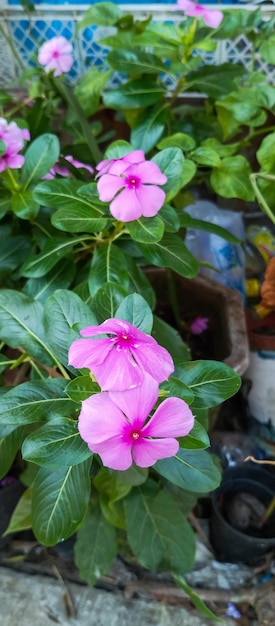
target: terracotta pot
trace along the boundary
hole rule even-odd
[[[211,322],[211,347],[212,353],[209,358],[222,361],[231,367],[241,375],[247,369],[249,362],[249,352],[245,316],[241,296],[236,292],[208,278],[199,276],[192,279],[182,277],[172,272],[174,282],[178,298],[178,303],[180,314],[183,320],[190,319],[198,315],[210,318]],[[157,304],[156,314],[172,323],[169,319],[171,308],[169,302],[169,290],[167,273],[161,268],[146,268],[146,274],[153,285],[156,292]]]

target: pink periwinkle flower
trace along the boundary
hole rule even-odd
[[[69,176],[70,172],[69,169],[64,166],[60,165],[58,161],[49,171],[43,178],[43,180],[45,180],[54,179],[57,174],[61,176],[65,177]],[[91,175],[94,171],[92,167],[77,160],[73,158],[73,156],[69,155],[63,157],[64,159],[65,160],[72,164],[75,168],[80,169],[82,168],[88,170]]]
[[[104,202],[112,201],[110,205],[110,213],[118,220],[124,222],[129,222],[137,219],[142,216],[147,217],[155,216],[163,205],[165,200],[165,192],[157,186],[167,183],[167,177],[162,173],[157,164],[149,161],[144,161],[130,164],[125,168],[126,161],[121,161],[112,164],[107,174],[101,175],[97,184],[100,199]]]
[[[96,167],[97,172],[96,179],[104,174],[110,173],[119,175],[132,164],[140,163],[145,161],[145,156],[143,150],[135,150],[127,154],[122,157],[117,159],[113,158],[109,159],[105,159],[99,163]]]
[[[174,364],[171,356],[168,351],[157,343],[154,338],[138,329],[130,323],[120,319],[111,318],[96,326],[91,326],[81,329],[80,334],[85,337],[95,337],[91,339],[78,339],[73,342],[69,350],[69,364],[77,368],[90,368],[102,390],[122,391],[138,386],[143,382],[145,373],[149,374],[159,383],[167,379],[174,370]],[[97,338],[97,335],[107,334],[106,338]]]
[[[195,3],[190,0],[178,0],[174,10],[182,10],[188,16],[192,17],[201,18],[209,28],[218,28],[223,18],[223,14],[221,11],[209,9],[199,4]]]
[[[197,335],[201,334],[203,332],[208,328],[209,320],[209,319],[205,317],[197,316],[198,317],[194,318],[190,325],[190,330],[192,334]]]
[[[134,463],[141,467],[150,467],[158,460],[173,456],[178,452],[179,444],[176,438],[187,435],[194,426],[194,418],[190,409],[184,401],[175,397],[166,398],[148,421],[148,417],[158,398],[158,383],[146,374],[142,385],[134,389],[117,392],[104,392],[100,394],[96,394],[83,401],[78,426],[81,437],[88,445],[91,451],[100,455],[103,465],[115,470],[127,470]]]
[[[45,42],[40,48],[38,54],[38,60],[40,64],[44,66],[44,68],[47,73],[54,69],[54,76],[56,77],[64,73],[69,72],[72,66],[74,61],[72,53],[73,49],[72,44],[64,36],[56,36]]]
[[[24,140],[30,140],[30,134],[28,129],[20,129],[15,122],[8,123],[6,119],[0,117],[0,139],[4,142],[6,149],[0,158],[0,172],[1,172],[8,168],[13,169],[21,168],[24,163],[24,156],[17,153],[24,147]]]

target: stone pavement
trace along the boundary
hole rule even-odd
[[[201,617],[195,612],[190,612],[179,606],[172,606],[150,599],[134,598],[130,600],[126,600],[121,592],[109,592],[99,589],[95,589],[73,583],[66,583],[72,597],[76,615],[75,617],[67,617],[64,602],[64,587],[62,582],[49,577],[37,575],[33,576],[0,567],[0,626],[53,626],[57,623],[61,626],[213,626],[218,623]],[[233,626],[236,622],[228,617],[223,623],[223,626]]]

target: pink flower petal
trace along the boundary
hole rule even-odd
[[[151,347],[150,344],[142,344],[141,349],[135,351],[135,358],[138,364],[149,374],[160,383],[169,378],[169,377],[174,370],[174,363],[172,358],[168,351],[156,342]]]
[[[155,216],[162,207],[165,201],[166,194],[163,190],[156,186],[152,185],[142,185],[141,188],[136,190],[136,195],[139,202],[142,207],[142,215],[145,217],[151,217]]]
[[[110,391],[109,395],[111,399],[121,410],[128,418],[131,423],[138,422],[142,427],[150,412],[156,403],[158,398],[158,385],[157,381],[147,374],[145,374],[142,384],[135,388],[124,391]]]
[[[161,171],[157,164],[151,161],[145,161],[135,165],[131,169],[127,170],[127,176],[135,175],[139,177],[143,183],[147,183],[151,184],[162,185],[167,182],[167,178]]]
[[[117,192],[121,190],[125,185],[125,180],[121,177],[108,174],[103,174],[99,179],[97,185],[100,201],[107,202],[113,199]]]
[[[93,371],[94,366],[102,364],[112,348],[112,344],[108,340],[104,339],[88,340],[90,339],[78,339],[73,342],[69,348],[68,359],[69,364],[79,369],[86,367]]]
[[[107,360],[101,365],[93,365],[92,370],[98,383],[103,390],[110,390],[123,391],[140,385],[143,380],[144,375],[143,371],[139,368],[128,350],[117,352],[116,347],[110,351]]]
[[[142,435],[145,437],[179,437],[187,435],[194,426],[194,417],[189,407],[185,401],[175,397],[171,397],[164,400],[146,425],[142,430]]]
[[[112,334],[117,335],[126,332],[128,335],[129,333],[138,338],[140,334],[144,340],[145,333],[141,333],[138,329],[125,320],[121,320],[117,318],[107,318],[102,324],[98,325],[93,325],[83,328],[80,332],[81,336],[85,336],[88,337],[105,334]]]
[[[223,19],[223,14],[221,11],[209,10],[205,10],[203,17],[205,24],[211,28],[218,28],[220,24]]]
[[[123,471],[131,467],[133,461],[131,451],[131,443],[126,443],[119,437],[113,437],[99,444],[95,444],[92,451],[100,455],[104,466],[108,467],[111,469]]]
[[[69,71],[71,68],[73,64],[74,60],[72,56],[63,54],[57,59],[58,63],[58,67],[61,72],[61,73],[65,73]]]
[[[149,467],[155,464],[157,460],[174,456],[177,452],[179,448],[179,445],[176,439],[170,438],[164,439],[141,439],[138,443],[133,446],[132,452],[133,458],[137,466],[142,467]]]
[[[14,169],[21,168],[23,165],[25,160],[24,156],[16,154],[17,155],[6,156],[6,160],[7,164],[10,169]]]
[[[78,426],[81,437],[91,446],[102,442],[113,437],[120,436],[125,426],[126,420],[119,408],[110,400],[108,393],[104,392],[103,393],[95,394],[82,402],[82,406],[79,418]]]
[[[137,219],[142,216],[143,207],[140,202],[137,195],[137,190],[133,189],[125,189],[110,203],[110,211],[113,216],[118,220],[126,223]]]

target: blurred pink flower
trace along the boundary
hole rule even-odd
[[[174,370],[174,364],[171,356],[166,349],[160,346],[153,337],[141,331],[127,321],[111,318],[97,326],[91,326],[81,329],[80,334],[85,337],[95,337],[101,334],[101,338],[85,339],[78,339],[73,342],[69,350],[69,364],[77,368],[90,368],[102,390],[108,390],[121,391],[136,387],[142,383],[145,373],[149,374],[159,383],[167,379]],[[110,335],[102,339],[102,334]]]
[[[142,216],[147,217],[155,216],[163,205],[165,200],[165,192],[156,185],[164,185],[167,181],[166,177],[154,162],[146,161],[131,164],[125,170],[125,161],[121,161],[120,164],[116,163],[112,165],[108,173],[101,176],[97,184],[100,199],[104,202],[112,201],[110,205],[110,212],[116,219],[126,223],[137,219]],[[114,167],[118,168],[114,173]]]
[[[143,150],[137,150],[129,153],[118,159],[113,158],[111,159],[106,159],[102,161],[95,167],[98,172],[96,178],[108,173],[116,174],[117,175],[122,173],[130,165],[128,164],[139,163],[145,161],[145,156]]]
[[[56,174],[65,177],[69,176],[70,172],[68,168],[62,166],[57,162],[49,171],[43,178],[43,180],[55,179]],[[75,168],[79,169],[84,168],[92,174],[94,171],[92,167],[77,160],[73,158],[73,156],[70,155],[62,157],[67,161],[70,162]]]
[[[30,134],[28,129],[20,129],[15,122],[8,123],[6,119],[0,117],[0,140],[4,142],[6,149],[0,158],[0,172],[4,171],[7,168],[14,169],[21,168],[23,165],[25,160],[23,155],[19,155],[18,153],[24,146],[24,140],[30,140]]]
[[[187,435],[194,426],[194,418],[188,405],[181,399],[174,397],[168,398],[162,402],[151,418],[146,421],[158,398],[158,383],[146,374],[142,385],[134,389],[117,392],[104,392],[100,394],[96,394],[83,401],[78,426],[81,437],[88,445],[91,451],[100,455],[103,465],[115,470],[126,470],[134,463],[140,467],[150,467],[158,460],[173,456],[178,452],[179,444],[176,438]]]
[[[38,54],[38,60],[40,64],[44,66],[44,68],[47,73],[54,69],[54,76],[56,77],[70,70],[74,61],[72,53],[73,49],[72,45],[64,36],[56,36],[44,43],[40,48]]]
[[[197,316],[191,323],[190,328],[191,333],[196,335],[200,334],[205,330],[207,329],[209,323],[209,319],[204,317]]]
[[[182,10],[188,16],[192,17],[201,18],[209,28],[218,28],[223,18],[223,14],[221,11],[209,9],[205,7],[195,3],[190,0],[178,0],[177,5],[172,8],[175,10]]]

